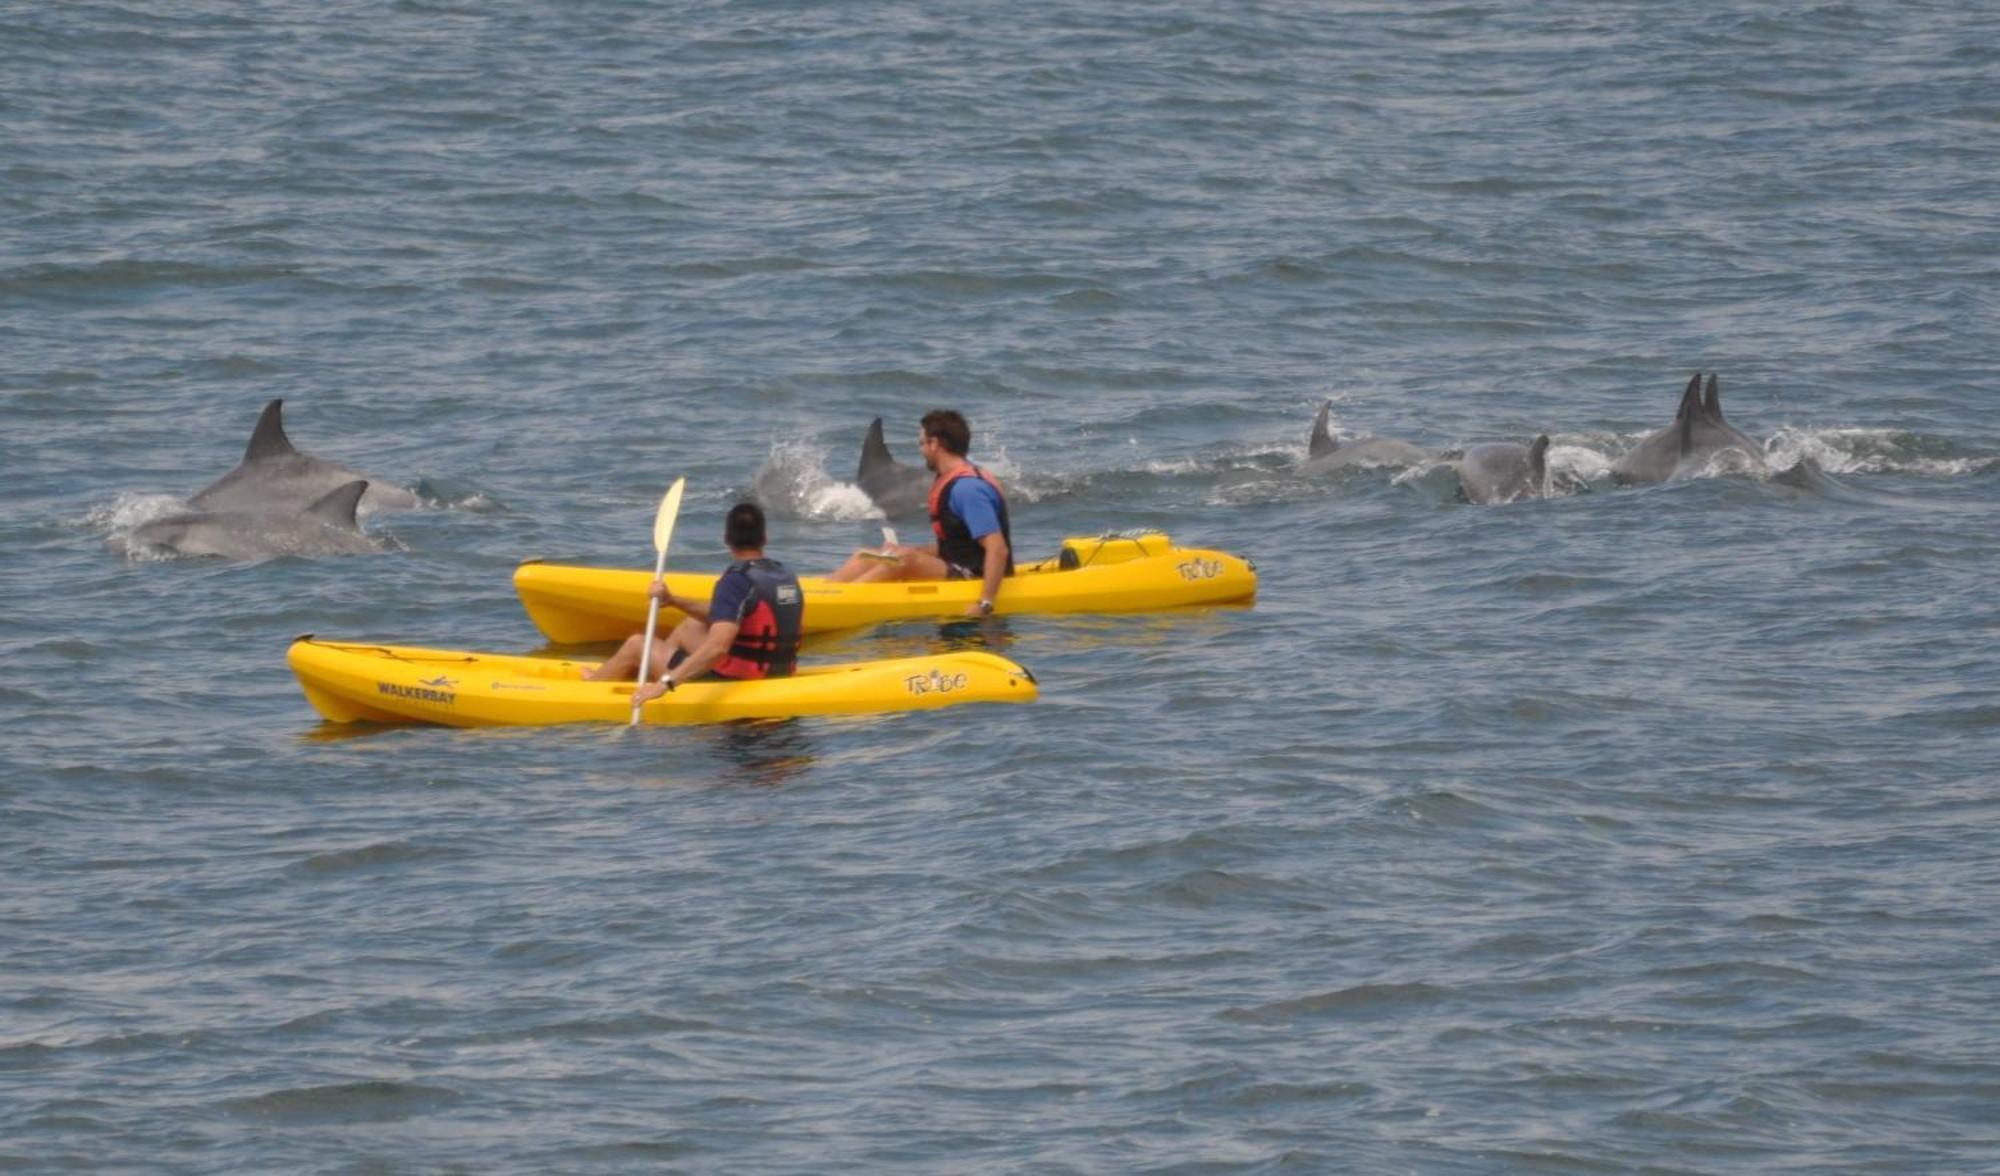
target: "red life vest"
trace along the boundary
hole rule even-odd
[[[930,492],[928,506],[932,528],[937,540],[939,555],[947,564],[959,566],[977,576],[984,571],[985,551],[978,539],[972,536],[969,526],[949,507],[949,487],[961,478],[973,477],[991,486],[999,500],[997,514],[1001,533],[1008,546],[1006,574],[1013,574],[1012,546],[1009,516],[1004,496],[996,480],[979,468],[966,461],[950,474],[936,478]]]
[[[713,673],[738,680],[790,676],[794,671],[802,634],[803,592],[796,577],[775,560],[761,559],[733,563],[723,574],[740,573],[748,578],[752,587],[739,616],[739,630],[727,653],[713,666]]]

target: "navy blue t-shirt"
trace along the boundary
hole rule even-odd
[[[748,575],[740,570],[728,569],[719,577],[712,592],[710,603],[710,623],[741,623],[749,606],[753,585]]]

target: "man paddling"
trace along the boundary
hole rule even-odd
[[[792,675],[802,632],[803,594],[796,576],[762,553],[767,537],[765,513],[755,503],[741,502],[732,507],[725,520],[724,539],[734,561],[718,578],[708,602],[678,597],[661,581],[654,581],[649,592],[664,605],[681,610],[687,616],[665,637],[654,641],[650,662],[666,669],[659,681],[641,684],[634,693],[635,704],[655,698],[683,683],[703,679],[749,680]],[[640,666],[647,635],[638,632],[627,639],[615,655],[584,676],[588,680],[628,680]]]
[[[922,417],[919,447],[927,467],[937,475],[929,494],[928,508],[936,543],[929,545],[897,545],[887,551],[861,550],[827,578],[837,582],[976,579],[983,581],[980,599],[966,610],[969,617],[991,614],[1004,577],[1012,574],[1011,539],[1007,507],[998,483],[967,459],[972,434],[964,416],[953,410],[933,410]]]

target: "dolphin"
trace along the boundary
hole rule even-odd
[[[1301,467],[1303,473],[1320,473],[1356,467],[1413,466],[1428,461],[1429,455],[1417,446],[1394,438],[1371,436],[1341,443],[1332,438],[1329,428],[1331,400],[1322,405],[1316,418],[1309,441],[1308,457]]]
[[[337,464],[296,451],[286,435],[282,423],[282,399],[273,399],[264,407],[240,464],[191,498],[190,505],[198,510],[225,512],[264,512],[276,509],[302,509],[324,498],[331,491],[355,480],[367,481],[366,475]],[[419,505],[415,495],[403,488],[369,481],[364,505],[370,510],[409,510]]]
[[[900,464],[890,453],[884,439],[882,418],[878,417],[871,422],[862,447],[856,482],[884,514],[892,517],[922,514],[928,509],[928,495],[935,476],[927,469]]]
[[[354,480],[321,497],[303,510],[249,511],[195,511],[157,520],[137,527],[125,544],[127,550],[149,549],[187,556],[214,556],[246,562],[282,556],[371,553],[380,549],[359,530],[355,511],[369,485],[365,480]]]
[[[1719,401],[1719,381],[1715,374],[1709,374],[1704,400],[1701,373],[1697,372],[1687,384],[1673,423],[1648,435],[1612,465],[1612,476],[1622,483],[1655,483],[1699,474],[1710,468],[1717,458],[1731,453],[1753,473],[1769,473],[1763,446],[1724,421]]]
[[[1546,457],[1550,438],[1544,433],[1527,446],[1511,442],[1482,443],[1467,448],[1457,465],[1462,490],[1467,501],[1480,504],[1497,504],[1547,496],[1548,485]]]

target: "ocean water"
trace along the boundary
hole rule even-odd
[[[129,1],[0,6],[0,651],[0,1168],[34,1171],[2000,1171],[2000,558],[2000,362],[2000,17],[1980,5],[1330,4],[281,3],[188,6]],[[281,660],[294,633],[509,651],[544,649],[508,584],[522,557],[641,567],[660,490],[690,478],[673,564],[718,568],[722,510],[753,491],[773,508],[774,555],[826,569],[882,523],[850,480],[868,419],[911,461],[918,414],[958,406],[1012,495],[1017,545],[1038,556],[1065,535],[1144,525],[1257,561],[1254,608],[884,628],[816,642],[812,657],[876,657],[960,641],[997,646],[1038,673],[1040,704],[734,728],[467,732],[322,726]],[[281,396],[297,444],[421,492],[423,509],[364,518],[380,554],[243,563],[124,553],[120,543],[234,464],[263,403]],[[1765,445],[1773,471],[1619,488],[1609,462],[1670,416],[1693,371],[1718,371],[1730,420]],[[1468,444],[1546,433],[1561,493],[1499,507],[1460,502],[1449,458]],[[1421,467],[1314,477],[1300,471],[1313,412],[1330,399],[1337,434],[1402,436],[1438,455]]]

